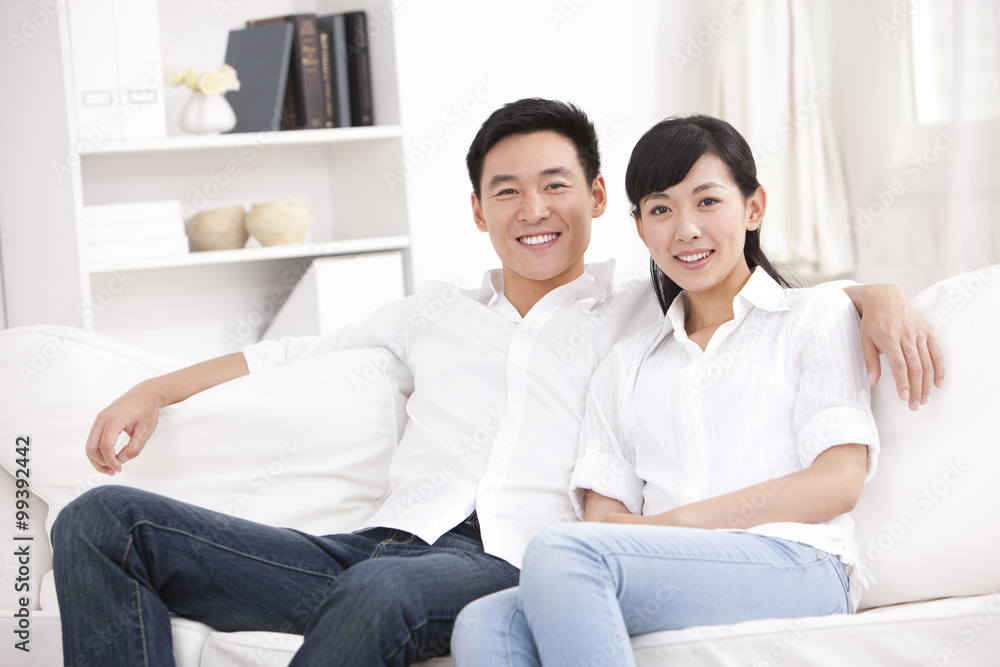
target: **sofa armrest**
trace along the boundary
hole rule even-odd
[[[937,283],[912,299],[912,303],[934,328],[948,368],[944,388],[933,391],[927,405],[912,413],[897,397],[889,369],[883,369],[883,379],[873,388],[872,405],[881,441],[880,468],[863,493],[854,514],[861,557],[876,581],[862,597],[861,608],[956,596],[983,595],[1000,591],[1000,518],[1000,485],[996,480],[1000,465],[997,410],[1000,405],[1000,348],[996,340],[1000,325],[1000,265],[984,268]]]
[[[373,514],[388,491],[388,464],[406,422],[405,404],[413,383],[408,371],[396,357],[384,349],[351,350],[320,355],[221,384],[161,411],[160,425],[141,456],[127,463],[123,472],[110,479],[94,471],[82,450],[93,419],[109,402],[140,380],[184,365],[176,360],[151,355],[92,333],[58,327],[31,327],[0,332],[0,437],[0,473],[9,482],[16,467],[15,437],[30,436],[31,489],[40,500],[30,525],[39,538],[31,576],[35,591],[51,564],[47,533],[60,509],[84,491],[102,484],[125,484],[252,520],[322,534],[354,530]],[[13,507],[13,489],[2,502],[4,510]],[[48,357],[45,364],[32,368],[32,359]],[[2,531],[14,530],[8,521]]]

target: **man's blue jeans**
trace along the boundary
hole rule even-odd
[[[584,523],[567,525],[554,540],[543,535],[532,540],[525,555],[520,587],[502,591],[471,603],[455,623],[452,650],[457,667],[566,666],[635,666],[629,636],[702,625],[730,624],[758,618],[814,616],[849,613],[850,603],[848,577],[839,558],[804,544],[744,532],[649,526]]]
[[[106,485],[83,494],[60,513],[53,527],[54,569],[61,614],[65,667],[130,667],[173,664],[169,613],[200,621],[222,631],[259,630],[304,634],[306,639],[291,665],[403,665],[448,652],[453,621],[466,602],[517,584],[518,568],[484,553],[475,514],[431,545],[404,531],[376,527],[350,534],[319,537],[254,523],[127,487]]]

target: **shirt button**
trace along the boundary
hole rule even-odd
[[[512,363],[514,367],[519,367],[521,363],[519,359],[514,359]]]
[[[496,457],[498,458],[496,459],[502,460],[505,458],[505,454],[502,452],[497,452]]]

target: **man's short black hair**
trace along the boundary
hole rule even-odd
[[[466,160],[470,179],[477,199],[481,198],[481,181],[485,156],[500,141],[510,136],[527,134],[542,131],[553,131],[565,137],[574,144],[580,162],[589,185],[600,175],[600,157],[597,135],[593,124],[580,108],[570,103],[539,98],[527,98],[506,104],[491,114],[481,127],[470,147]]]

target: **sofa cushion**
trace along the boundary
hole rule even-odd
[[[996,632],[1000,611],[1000,596],[995,594],[968,598],[953,598],[875,609],[859,614],[783,619],[761,619],[728,625],[691,627],[681,630],[652,633],[631,638],[637,667],[656,667],[680,665],[723,667],[840,667],[844,666],[883,667],[977,667],[996,664],[1000,645],[1000,632]]]
[[[303,636],[271,632],[246,631],[231,633],[214,631],[206,638],[200,657],[200,665],[207,667],[223,665],[252,665],[256,667],[286,667],[303,642]],[[453,661],[447,657],[438,657],[417,662],[422,667],[453,667]],[[177,625],[173,625],[175,634]]]
[[[55,515],[38,496],[41,492],[46,501],[52,495],[40,445],[48,442],[52,454],[85,464],[76,476],[58,483],[79,488],[76,494],[85,490],[91,472],[95,481],[101,476],[79,458],[94,415],[94,406],[108,403],[129,386],[154,375],[181,367],[182,361],[130,348],[70,326],[43,326],[0,331],[0,414],[0,490],[5,498],[14,498],[14,475],[19,466],[15,443],[18,436],[31,436],[31,444],[26,465],[32,490],[27,531],[15,531],[13,502],[6,502],[0,516],[5,519],[1,535],[33,536],[29,595],[32,608],[38,609],[40,583],[44,573],[51,569],[51,554],[45,529]],[[11,587],[4,586],[0,594],[0,607],[13,609],[19,596]],[[0,569],[5,570],[8,563],[1,562]]]
[[[178,360],[152,355],[92,333],[60,327],[33,327],[0,331],[0,436],[0,465],[12,475],[17,466],[14,439],[19,435],[30,435],[31,489],[49,505],[47,531],[59,510],[85,490],[100,484],[126,484],[253,520],[321,534],[354,530],[373,514],[388,491],[388,464],[405,423],[405,402],[412,385],[408,371],[393,354],[377,349],[343,351],[318,356],[221,384],[161,411],[159,427],[141,454],[113,478],[97,473],[89,464],[83,448],[95,415],[116,397],[141,380],[185,365]]]
[[[883,363],[883,377],[873,390],[873,407],[882,445],[878,472],[865,488],[854,514],[857,526],[856,535],[863,560],[876,580],[862,598],[861,608],[943,597],[996,593],[1000,588],[1000,482],[1000,418],[1000,386],[1000,345],[996,342],[1000,326],[1000,266],[993,266],[945,280],[920,293],[911,301],[930,322],[944,354],[947,372],[944,388],[932,391],[929,402],[914,413],[898,398],[887,366]]]

